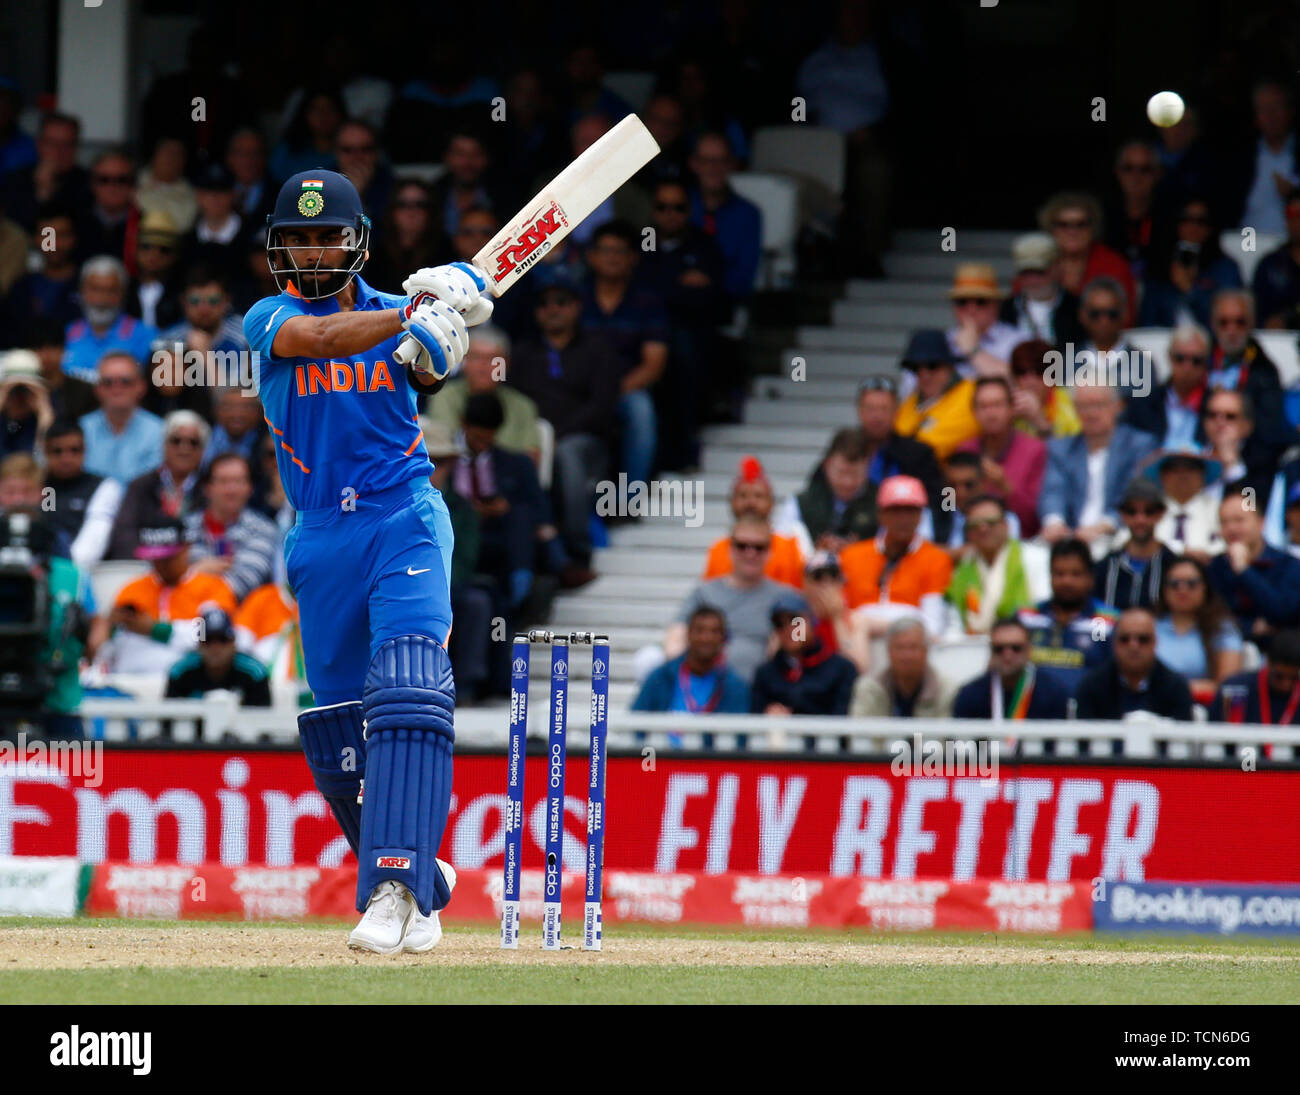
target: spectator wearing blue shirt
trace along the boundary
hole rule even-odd
[[[1222,600],[1211,587],[1206,567],[1198,560],[1189,556],[1179,556],[1167,567],[1161,587],[1156,625],[1156,655],[1167,666],[1188,680],[1195,698],[1204,702],[1212,697],[1218,684],[1241,669],[1243,645],[1241,636]]]
[[[1181,324],[1171,332],[1168,345],[1170,372],[1168,381],[1154,386],[1146,396],[1136,396],[1128,401],[1122,423],[1155,436],[1161,449],[1201,446],[1205,441],[1203,415],[1208,388],[1207,382],[1211,344],[1208,333],[1197,324]]]
[[[687,627],[687,648],[685,653],[660,665],[648,675],[632,705],[634,711],[683,713],[691,715],[713,713],[745,714],[750,710],[750,695],[746,682],[725,663],[724,650],[727,638],[726,622],[723,613],[714,607],[700,605],[690,616]]]
[[[62,370],[71,377],[94,383],[98,364],[109,353],[124,352],[138,362],[149,360],[153,342],[158,334],[154,328],[126,314],[123,309],[128,282],[127,271],[120,261],[110,256],[101,255],[87,261],[82,268],[79,284],[83,316],[67,328]]]
[[[1221,532],[1227,549],[1209,562],[1210,584],[1224,600],[1235,617],[1243,637],[1266,651],[1273,630],[1300,626],[1300,559],[1268,545],[1263,536],[1263,516],[1256,506],[1253,497],[1240,490],[1226,490],[1219,511]]]
[[[1116,611],[1093,597],[1094,569],[1090,548],[1081,540],[1073,538],[1059,541],[1052,546],[1050,557],[1051,597],[1037,606],[1020,610],[1017,617],[1029,632],[1032,660],[1042,670],[1056,679],[1073,695],[1086,671],[1102,663],[1110,652],[1110,638],[1116,617]]]
[[[0,176],[35,165],[37,158],[36,146],[33,139],[18,126],[18,117],[21,106],[21,100],[16,83],[9,77],[0,77]]]
[[[597,228],[586,256],[593,276],[583,295],[583,325],[586,330],[601,333],[613,347],[622,389],[617,411],[622,428],[622,466],[630,483],[648,481],[655,464],[658,427],[653,391],[664,373],[668,359],[668,319],[663,300],[652,291],[632,284],[638,261],[637,234],[626,222],[614,221]]]
[[[216,268],[202,264],[192,267],[187,273],[181,298],[184,320],[163,330],[158,336],[153,349],[173,352],[180,347],[182,372],[190,363],[184,360],[185,354],[191,352],[229,355],[247,353],[248,345],[243,329],[243,315],[231,311],[231,300],[225,279]],[[232,384],[246,378],[238,358],[213,359],[209,356],[205,360],[205,382],[211,384]],[[225,375],[215,375],[217,364],[222,364]]]
[[[697,139],[688,164],[697,181],[691,196],[691,221],[716,240],[724,257],[724,287],[735,302],[745,302],[754,291],[762,245],[762,218],[758,207],[735,192],[730,185],[730,177],[735,168],[735,160],[727,139],[719,133],[706,132]]]
[[[99,362],[96,395],[100,402],[100,409],[82,417],[79,423],[85,436],[86,451],[85,470],[126,483],[155,468],[162,460],[163,421],[140,406],[146,389],[139,360],[125,351],[110,351]]]

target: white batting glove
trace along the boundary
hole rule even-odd
[[[404,281],[402,291],[413,297],[423,293],[430,294],[449,304],[464,316],[467,326],[474,326],[487,321],[493,313],[494,302],[481,273],[468,263],[458,262],[419,270]]]
[[[418,342],[421,352],[411,366],[416,371],[441,381],[462,362],[468,347],[467,323],[461,313],[444,301],[435,299],[424,302],[414,309],[403,325],[408,334]]]

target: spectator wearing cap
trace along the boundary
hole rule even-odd
[[[1094,564],[1088,545],[1079,539],[1065,539],[1053,544],[1050,557],[1051,596],[1041,604],[1020,610],[1016,617],[1029,631],[1033,661],[1061,681],[1071,696],[1085,671],[1102,662],[1109,653],[1109,641],[1116,617],[1116,611],[1094,596]]]
[[[1010,362],[1013,409],[1016,416],[1014,423],[1016,429],[1044,441],[1057,437],[1072,437],[1080,432],[1081,425],[1069,388],[1047,382],[1049,364],[1045,356],[1053,352],[1053,347],[1045,341],[1035,339],[1016,344]]]
[[[952,564],[946,552],[917,534],[927,499],[920,481],[905,475],[884,480],[876,496],[880,530],[874,538],[853,543],[842,551],[840,561],[845,576],[848,604],[872,635],[884,632],[893,620],[905,615],[922,615],[931,634],[942,632],[946,614],[943,597],[951,578]]]
[[[1015,273],[1012,294],[1003,301],[999,314],[1000,321],[1015,328],[1021,341],[1034,340],[1046,343],[1050,348],[1063,346],[1066,342],[1083,342],[1083,330],[1078,320],[1079,297],[1062,288],[1055,269],[1057,250],[1053,238],[1045,233],[1029,233],[1017,237],[1011,246]]]
[[[70,544],[69,554],[74,563],[87,570],[104,558],[124,492],[121,484],[114,479],[89,473],[84,467],[85,445],[83,430],[75,421],[55,420],[46,433],[44,441],[45,471],[44,486],[53,490],[54,505],[44,516],[50,525],[65,534]]]
[[[581,300],[571,281],[560,277],[540,291],[535,312],[540,337],[520,343],[511,358],[511,384],[533,400],[540,416],[552,423],[556,437],[552,491],[555,511],[566,550],[574,560],[574,572],[561,584],[581,584],[595,575],[590,569],[591,552],[590,523],[596,482],[608,478],[610,444],[614,436],[621,381],[609,362],[611,350],[601,336],[581,328]]]
[[[968,547],[955,568],[945,594],[965,635],[987,634],[995,620],[1012,615],[1036,602],[1036,572],[1043,568],[1036,555],[1041,549],[1012,538],[1009,534],[1005,501],[993,495],[977,495],[967,507],[965,526]]]
[[[1263,535],[1263,518],[1251,498],[1234,489],[1226,492],[1220,505],[1220,526],[1225,546],[1224,551],[1210,560],[1208,569],[1212,587],[1223,598],[1234,615],[1243,637],[1266,651],[1271,632],[1300,625],[1300,559],[1266,544]]]
[[[1224,289],[1214,295],[1210,309],[1210,326],[1214,339],[1207,382],[1211,389],[1227,389],[1237,391],[1246,397],[1256,412],[1255,429],[1260,438],[1269,443],[1282,444],[1287,433],[1283,413],[1283,398],[1279,374],[1276,366],[1252,334],[1256,321],[1254,296],[1246,289]]]
[[[1010,353],[1020,336],[1015,328],[999,319],[999,307],[1004,295],[998,284],[996,272],[990,264],[963,263],[958,265],[948,296],[952,303],[955,324],[947,333],[949,345],[958,363],[958,372],[965,376],[1007,376]]]
[[[774,506],[774,496],[771,484],[761,463],[755,456],[745,456],[740,462],[728,499],[734,521],[746,516],[755,516],[764,521],[770,520]],[[764,568],[765,576],[776,582],[798,588],[804,583],[804,557],[796,537],[773,532]],[[714,542],[708,553],[702,578],[707,581],[731,573],[733,560],[730,537],[722,537]]]
[[[229,587],[236,601],[241,601],[254,589],[272,580],[275,560],[281,549],[281,535],[275,522],[249,506],[253,491],[251,468],[248,460],[238,453],[226,452],[214,458],[200,482],[200,490],[206,502],[205,508],[185,514],[183,518],[196,572],[216,575]]]
[[[1114,388],[1092,384],[1075,390],[1075,405],[1081,420],[1080,435],[1048,441],[1048,459],[1038,500],[1044,538],[1050,543],[1075,536],[1090,544],[1100,557],[1108,549],[1110,538],[1119,528],[1117,506],[1125,487],[1157,445],[1154,436],[1118,423],[1122,403]]]
[[[847,715],[858,670],[850,660],[830,649],[821,639],[809,603],[794,591],[782,595],[773,608],[770,618],[778,650],[755,671],[751,692],[751,711],[767,715]]]
[[[671,659],[685,650],[686,626],[695,610],[702,605],[709,605],[722,612],[728,626],[727,663],[747,682],[751,681],[755,670],[763,659],[771,629],[771,613],[778,599],[792,588],[766,578],[764,570],[771,547],[772,531],[770,524],[757,516],[745,515],[735,521],[731,534],[732,568],[730,574],[698,583],[684,601],[663,642],[663,653]]]
[[[1016,616],[997,620],[991,629],[989,668],[985,673],[961,686],[952,703],[952,717],[959,719],[980,720],[1000,724],[1006,721],[1063,719],[1067,717],[1071,690],[1050,673],[1040,672],[1032,659],[1032,635],[1026,624]]]
[[[92,473],[109,476],[126,484],[156,466],[162,452],[164,436],[163,421],[140,406],[145,390],[145,385],[138,360],[130,353],[110,350],[99,362],[95,387],[100,409],[84,416],[79,422],[86,439],[86,466]]]
[[[168,328],[182,319],[178,263],[180,236],[171,218],[165,212],[155,211],[146,214],[142,219],[136,243],[136,272],[129,284],[126,301],[126,312],[154,328]]]
[[[726,136],[717,132],[703,132],[696,139],[688,164],[695,181],[691,194],[691,221],[718,244],[723,260],[723,285],[733,302],[744,303],[754,291],[761,253],[762,215],[758,207],[738,194],[730,185],[730,179],[737,166],[732,148]]]
[[[62,331],[79,317],[77,247],[74,220],[70,213],[57,207],[47,207],[39,213],[33,238],[43,245],[32,252],[38,264],[14,283],[8,295],[0,294],[0,346],[26,345],[30,347],[39,325],[57,324],[62,345]]]
[[[166,698],[201,698],[214,691],[234,692],[241,706],[269,707],[272,700],[268,673],[264,665],[254,656],[237,649],[235,628],[228,613],[215,605],[204,608],[197,620],[198,641],[197,648],[182,655],[168,671],[165,693]]]
[[[104,254],[88,260],[82,267],[79,282],[82,316],[67,328],[62,368],[70,375],[91,383],[95,382],[97,369],[103,357],[111,351],[124,351],[138,361],[148,361],[156,329],[127,314],[124,309],[129,278],[126,269],[118,259]]]
[[[1106,604],[1121,609],[1136,607],[1150,608],[1158,602],[1164,574],[1178,555],[1157,538],[1156,530],[1165,512],[1164,500],[1159,487],[1147,477],[1138,477],[1129,483],[1120,500],[1119,511],[1125,532],[1118,538],[1122,544],[1096,564],[1095,587],[1100,598]]]
[[[1039,527],[1037,504],[1047,462],[1047,448],[1043,441],[1015,429],[1013,422],[1013,394],[1011,384],[1002,376],[983,376],[974,381],[972,408],[979,432],[977,437],[959,446],[957,450],[976,453],[980,458],[982,480],[978,488],[981,493],[992,494],[1004,500],[1008,509],[1016,514],[1025,538],[1034,537]]]
[[[128,484],[110,538],[107,558],[113,559],[133,558],[139,541],[140,529],[151,525],[161,517],[180,518],[202,503],[198,490],[201,460],[210,435],[208,424],[191,410],[170,413],[162,424],[162,458],[160,462]]]
[[[911,335],[902,366],[914,375],[914,389],[898,408],[893,428],[897,434],[928,444],[938,460],[944,460],[961,444],[974,438],[978,432],[971,405],[974,385],[972,381],[962,379],[957,372],[957,360],[944,333],[937,330],[920,330]]]
[[[505,331],[489,323],[472,328],[469,333],[469,346],[459,374],[449,379],[430,402],[428,413],[432,420],[446,425],[453,434],[459,429],[466,403],[473,395],[492,394],[499,400],[504,419],[496,434],[495,446],[503,450],[527,455],[536,462],[540,459],[540,445],[537,404],[510,383],[511,340]]]
[[[1225,288],[1241,288],[1241,273],[1235,261],[1221,250],[1218,231],[1211,217],[1211,207],[1206,199],[1192,195],[1183,199],[1178,208],[1173,232],[1167,240],[1158,241],[1152,253],[1152,264],[1144,286],[1138,326],[1171,327],[1190,321],[1200,324],[1210,323],[1210,301],[1214,294]]]
[[[924,624],[915,618],[903,618],[893,622],[886,635],[887,664],[874,674],[863,673],[854,685],[848,713],[851,717],[951,718],[956,689],[934,670],[929,660],[929,641]]]
[[[1191,324],[1185,324],[1175,328],[1170,334],[1168,346],[1170,373],[1168,381],[1155,385],[1147,396],[1129,399],[1122,422],[1155,436],[1161,448],[1187,447],[1203,443],[1205,439],[1202,415],[1208,390],[1207,383],[1210,347],[1209,336],[1201,327]]]
[[[134,165],[130,156],[119,149],[109,149],[99,154],[93,162],[90,177],[91,200],[81,220],[78,226],[78,237],[84,257],[108,255],[125,264],[129,272],[134,273],[135,238],[139,227],[141,212],[135,201]]]
[[[1080,192],[1062,192],[1052,196],[1038,212],[1039,226],[1051,235],[1057,249],[1056,268],[1062,288],[1081,297],[1085,286],[1097,277],[1103,276],[1115,279],[1122,286],[1124,307],[1120,327],[1129,326],[1136,314],[1137,292],[1132,270],[1124,257],[1100,241],[1103,232],[1101,206],[1092,195]]]
[[[1210,719],[1214,721],[1242,724],[1300,726],[1300,633],[1292,627],[1279,632],[1274,636],[1263,665],[1257,669],[1235,674],[1221,683],[1210,709]]]
[[[659,665],[647,676],[631,706],[633,711],[703,714],[746,714],[750,712],[750,689],[746,681],[729,666],[724,653],[728,637],[726,620],[721,610],[707,605],[700,605],[691,613],[686,626],[686,649],[682,654]]]
[[[1193,445],[1162,449],[1148,465],[1146,474],[1159,482],[1165,510],[1155,530],[1156,538],[1177,553],[1190,555],[1204,563],[1221,550],[1223,544],[1219,523],[1219,503],[1222,491],[1213,487],[1220,477],[1221,466]]]
[[[160,674],[168,671],[180,654],[195,648],[199,640],[198,618],[207,602],[213,602],[232,616],[238,607],[228,586],[214,575],[190,570],[190,547],[181,521],[167,517],[140,527],[134,557],[151,562],[151,571],[126,584],[119,592],[108,620],[114,631],[107,660],[112,672],[127,674]]]
[[[1191,721],[1193,700],[1187,680],[1156,657],[1156,619],[1149,607],[1130,607],[1120,614],[1112,638],[1112,651],[1105,661],[1084,674],[1078,687],[1076,716],[1080,719],[1119,720],[1138,711],[1182,721]]]
[[[669,323],[664,301],[652,291],[633,283],[639,254],[637,231],[625,221],[612,221],[595,228],[585,255],[592,275],[583,292],[582,324],[586,330],[604,335],[611,346],[620,380],[618,419],[621,429],[621,467],[630,482],[647,482],[656,465],[658,426],[655,398],[668,362]]]
[[[183,234],[189,230],[198,215],[198,208],[195,189],[186,177],[186,150],[184,142],[175,137],[161,136],[155,144],[148,164],[141,168],[137,179],[136,200],[144,219],[152,213],[160,213],[169,219],[176,231]]]
[[[876,528],[875,502],[867,482],[867,460],[861,432],[853,428],[843,428],[833,436],[821,464],[822,476],[812,478],[804,491],[787,499],[780,507],[773,524],[782,534],[794,537],[805,558],[815,550],[839,551],[848,545],[873,534]]]
[[[1255,269],[1251,286],[1257,305],[1258,316],[1263,327],[1273,329],[1300,329],[1300,188],[1296,188],[1287,198],[1285,207],[1286,227],[1286,239],[1281,246],[1263,257]]]
[[[0,358],[0,456],[15,452],[32,452],[42,450],[44,435],[54,421],[55,415],[36,355],[29,350],[12,350]]]
[[[1157,607],[1156,655],[1166,665],[1187,679],[1196,701],[1208,704],[1220,683],[1241,669],[1243,654],[1242,638],[1223,601],[1210,586],[1206,566],[1189,556],[1178,556],[1166,568]]]
[[[228,283],[242,276],[244,245],[243,235],[244,224],[235,207],[234,178],[223,164],[213,162],[199,176],[195,187],[199,213],[191,230],[182,237],[182,251],[186,268],[200,264],[220,273]]]
[[[849,609],[845,589],[845,578],[836,554],[828,551],[816,551],[808,560],[803,581],[803,591],[808,600],[819,636],[825,647],[849,658],[860,672],[865,672],[870,666],[870,647],[866,629],[855,626],[853,615]]]

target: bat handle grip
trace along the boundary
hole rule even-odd
[[[404,367],[412,364],[418,359],[419,345],[415,338],[407,333],[400,341],[393,355],[397,364]]]

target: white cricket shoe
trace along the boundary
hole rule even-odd
[[[406,931],[400,949],[406,953],[422,953],[433,949],[443,937],[438,911],[434,911],[426,918],[416,905],[406,927]],[[457,876],[453,866],[439,859],[437,862],[449,889],[454,891]]]
[[[393,881],[383,881],[373,890],[361,920],[348,937],[348,947],[380,954],[393,954],[401,951],[406,928],[413,914],[418,915],[418,910],[410,892],[405,886]]]

